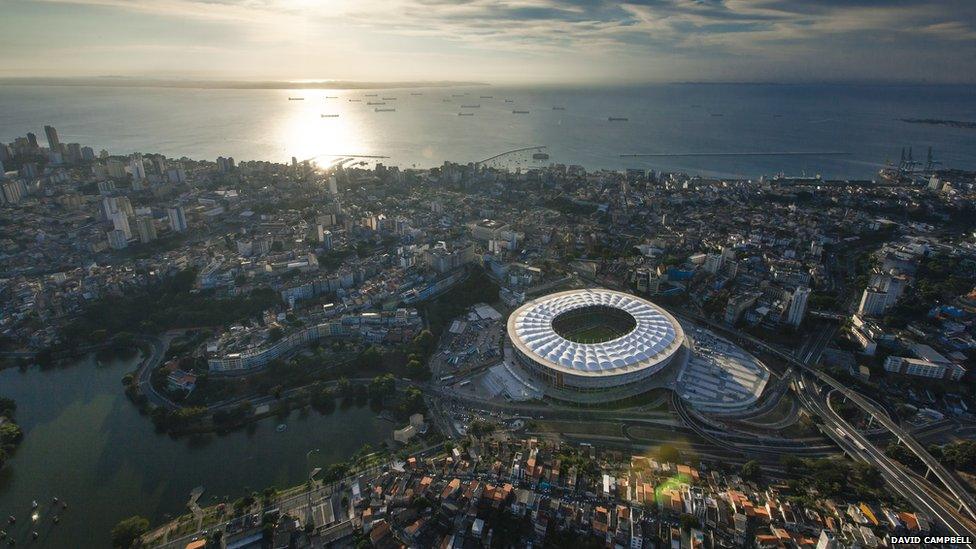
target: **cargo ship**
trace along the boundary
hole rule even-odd
[[[367,102],[367,105],[370,106],[380,105],[384,105],[387,103],[383,102]]]
[[[291,101],[303,101],[304,99],[304,97],[288,97],[288,100]]]
[[[512,113],[515,114],[528,114],[531,112],[527,110],[513,110]]]
[[[395,112],[396,108],[375,108],[374,111],[377,112]]]
[[[482,106],[479,104],[476,104],[472,105],[461,105],[460,108],[465,109],[472,109],[479,108]]]
[[[474,113],[468,113],[460,112],[459,111],[458,116],[474,116]]]
[[[565,107],[559,106],[554,106],[553,105],[552,110],[557,111],[561,111],[565,110]]]
[[[341,115],[337,114],[321,114],[320,117],[323,118],[337,118]]]
[[[550,158],[549,154],[542,152],[537,152],[532,155],[533,160],[547,160]]]

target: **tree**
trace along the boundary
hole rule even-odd
[[[369,385],[369,396],[376,399],[384,399],[394,394],[395,392],[395,379],[392,374],[386,374],[373,378]]]
[[[679,461],[679,451],[673,446],[665,444],[659,447],[658,452],[658,456],[661,461],[669,463],[674,463]]]
[[[408,376],[412,379],[424,381],[431,379],[432,374],[428,366],[417,360],[410,360],[406,365],[406,371]]]
[[[760,464],[755,460],[750,460],[743,465],[741,471],[741,475],[744,479],[754,481],[759,480],[762,473]]]
[[[280,327],[276,326],[269,330],[269,339],[271,343],[276,342],[280,340],[283,336],[283,331]]]
[[[137,547],[141,545],[140,537],[149,530],[149,520],[140,516],[132,516],[122,520],[113,527],[111,531],[112,547],[127,549],[133,547]]]
[[[0,425],[0,446],[6,447],[17,443],[23,438],[23,432],[17,424],[8,421]]]
[[[379,369],[382,365],[382,355],[376,347],[370,346],[361,353],[357,358],[357,364],[360,369],[374,370]]]

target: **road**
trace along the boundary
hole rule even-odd
[[[803,387],[798,394],[806,407],[820,416],[823,421],[822,431],[828,436],[852,458],[874,465],[882,475],[889,487],[912,504],[918,510],[937,520],[954,536],[974,536],[972,532],[957,518],[952,510],[946,509],[942,501],[932,496],[918,479],[907,473],[902,466],[889,457],[833,410],[820,390],[816,375],[806,374],[802,377]]]
[[[151,404],[171,410],[177,409],[179,406],[163,395],[158,392],[151,382],[151,374],[160,364],[165,356],[168,345],[168,341],[156,336],[138,336],[135,338],[150,345],[151,354],[140,365],[135,375],[135,379],[140,392],[145,395]]]

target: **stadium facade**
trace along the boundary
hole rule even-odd
[[[603,289],[581,289],[561,292],[538,298],[521,306],[509,316],[507,330],[515,361],[535,379],[542,382],[546,395],[562,400],[591,403],[611,401],[643,393],[652,388],[665,385],[664,378],[669,378],[677,359],[683,351],[684,333],[678,321],[665,310],[649,301],[626,293]]]

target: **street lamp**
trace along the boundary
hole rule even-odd
[[[310,458],[313,453],[318,453],[321,451],[317,448],[313,448],[307,452],[305,457],[306,461],[306,470],[308,470],[307,495],[307,502],[306,523],[305,527],[307,532],[310,525],[313,524],[312,510],[311,491],[313,484],[313,478],[320,470],[320,468],[311,469],[309,462]]]

